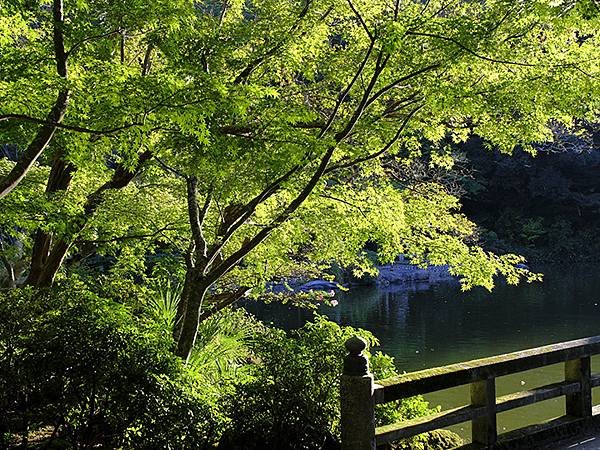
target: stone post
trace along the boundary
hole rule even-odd
[[[344,360],[343,374],[341,378],[341,444],[342,450],[375,450],[375,420],[373,391],[374,393],[374,382],[373,375],[369,372],[368,359],[363,353],[367,346],[366,340],[355,336],[346,341],[345,346],[348,352]]]
[[[483,380],[472,383],[470,387],[471,395],[471,405],[476,406],[484,406],[486,410],[485,415],[472,420],[472,442],[478,444],[483,444],[486,448],[491,447],[496,443],[497,439],[496,392],[495,383],[495,377]]]
[[[588,419],[592,418],[592,398],[591,375],[591,358],[588,356],[582,358],[565,362],[565,381],[572,381],[579,382],[581,387],[580,391],[574,394],[570,394],[566,396],[566,415]]]

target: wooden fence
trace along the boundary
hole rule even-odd
[[[513,436],[519,436],[514,442],[531,440],[532,436],[547,436],[551,433],[572,434],[582,427],[593,423],[592,388],[600,385],[600,374],[591,374],[591,356],[600,353],[600,336],[596,336],[557,344],[400,375],[396,377],[375,381],[368,369],[368,361],[363,352],[367,345],[362,339],[355,337],[345,342],[348,353],[344,362],[344,370],[341,381],[341,433],[343,450],[372,450],[381,445],[452,425],[472,421],[472,448],[504,448]],[[375,427],[375,405],[467,384],[470,384],[470,404],[426,417],[379,427]],[[526,428],[509,434],[497,436],[497,414],[502,412],[565,395],[566,403],[566,415],[540,426]],[[564,363],[564,381],[499,397],[496,396],[496,378],[558,363]]]

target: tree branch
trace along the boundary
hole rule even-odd
[[[386,107],[386,109],[380,114],[372,118],[369,122],[370,124],[374,124],[382,119],[389,118],[403,109],[407,107],[415,104],[424,99],[418,97],[419,92],[415,92],[408,96],[401,99],[395,101]]]
[[[335,141],[338,143],[342,141],[351,133],[357,122],[358,122],[368,105],[367,103],[372,91],[375,86],[389,59],[389,55],[384,56],[383,51],[380,51],[377,58],[374,70],[368,85],[364,92],[361,100],[347,124],[346,127],[335,135]]]
[[[220,311],[231,305],[249,293],[252,288],[245,287],[241,287],[235,291],[230,293],[218,294],[211,296],[206,299],[206,303],[211,303],[212,305],[200,314],[198,321],[200,323]]]
[[[423,106],[421,105],[411,111],[404,120],[392,139],[380,150],[369,155],[362,157],[356,159],[351,161],[333,166],[326,170],[326,173],[330,173],[334,171],[355,166],[361,163],[374,159],[378,158],[386,153],[397,141],[401,135],[410,120]]]
[[[21,114],[8,114],[4,115],[0,115],[0,122],[10,120],[19,120],[44,125],[44,126],[62,129],[70,131],[78,132],[100,136],[113,134],[117,132],[122,131],[135,126],[141,126],[145,124],[139,122],[135,122],[111,129],[100,130],[96,130],[78,126],[62,124],[61,121],[51,120],[49,115],[47,119],[41,119]]]
[[[363,72],[370,57],[374,48],[375,41],[372,40],[365,55],[354,76],[346,88],[340,96],[336,102],[334,109],[327,122],[319,134],[319,137],[323,137],[328,131],[332,125],[338,113],[342,103],[344,102],[348,95],[350,91]]]
[[[153,43],[149,43],[145,53],[144,59],[142,65],[142,76],[145,77],[149,75],[151,68],[152,63],[152,59]]]
[[[33,166],[50,142],[57,128],[55,125],[48,124],[40,128],[33,140],[29,145],[17,163],[9,173],[0,180],[0,200],[7,195],[19,184]],[[47,122],[58,123],[63,119],[68,103],[70,91],[60,91],[53,107],[48,115]]]
[[[152,157],[152,153],[148,149],[139,155],[135,168],[131,171],[121,165],[116,168],[111,179],[103,184],[88,196],[83,208],[85,217],[78,225],[78,234],[84,228],[88,218],[94,214],[101,203],[103,194],[108,190],[113,189],[120,189],[126,187],[138,173],[144,163]],[[65,238],[58,240],[49,253],[42,270],[38,273],[30,273],[25,282],[25,284],[37,287],[47,287],[51,286],[58,271],[74,240]]]
[[[321,194],[320,197],[323,198],[339,202],[351,207],[357,209],[360,213],[365,219],[367,218],[366,214],[363,211],[361,207],[345,200],[329,195],[325,194]]]
[[[40,128],[20,159],[10,172],[0,180],[0,200],[9,194],[24,178],[51,141],[57,128],[55,124],[59,124],[63,119],[67,109],[70,95],[70,91],[67,89],[60,91],[46,119],[48,123]],[[53,0],[53,41],[57,73],[65,80],[68,74],[63,32],[64,23],[63,0]]]
[[[62,78],[67,79],[68,75],[67,62],[67,55],[64,44],[64,9],[63,0],[54,0],[52,9],[53,17],[53,40],[57,73]]]
[[[255,211],[259,204],[265,201],[277,192],[281,185],[297,172],[301,167],[301,165],[296,165],[291,169],[266,187],[261,193],[256,196],[242,208],[241,212],[232,223],[226,225],[225,233],[218,243],[215,244],[208,254],[207,262],[205,270],[208,271],[217,257],[222,251],[224,247],[237,230]]]
[[[164,170],[171,173],[177,177],[180,178],[187,178],[182,173],[163,162],[163,161],[156,156],[154,158]]]
[[[411,31],[406,32],[407,35],[427,37],[443,40],[450,42],[470,54],[480,59],[495,63],[501,64],[521,66],[528,67],[536,67],[535,64],[524,63],[513,61],[497,59],[486,56],[478,53],[474,51],[457,40],[451,37],[430,33]]]
[[[109,32],[102,34],[86,38],[74,44],[66,53],[67,58],[77,51],[80,47],[86,43],[91,41],[113,36],[121,34],[121,30],[114,30]]]
[[[148,149],[139,155],[135,168],[131,171],[120,164],[118,165],[113,174],[112,178],[101,186],[88,197],[84,207],[84,209],[86,216],[91,216],[100,204],[102,196],[104,192],[113,189],[121,189],[128,185],[137,174],[144,163],[152,157],[152,154]]]
[[[299,27],[301,22],[307,15],[313,0],[306,0],[305,6],[294,23],[286,34],[285,38],[280,41],[262,55],[256,58],[247,65],[237,76],[234,81],[234,84],[240,84],[246,82],[249,76],[264,62],[270,57],[274,55],[282,48],[285,43]]]
[[[302,204],[312,192],[325,172],[328,165],[334,153],[336,146],[331,146],[326,152],[322,158],[318,167],[307,183],[294,200],[268,225],[262,229],[251,239],[245,242],[240,249],[232,254],[206,275],[206,279],[209,286],[231,270],[236,265],[250,252],[266,239],[271,233],[275,229],[290,218],[290,217]]]
[[[197,177],[187,177],[186,183],[187,189],[187,193],[188,213],[191,230],[197,256],[206,261],[208,245],[203,233],[203,222],[212,201],[212,192],[208,193],[204,204],[201,211],[198,207],[198,184]]]
[[[398,18],[400,10],[400,0],[395,0],[394,3],[394,20],[395,22]],[[429,0],[425,0],[426,2],[427,4]],[[422,15],[422,10],[421,13]]]
[[[433,70],[441,66],[441,63],[435,63],[417,70],[411,73],[401,77],[385,86],[380,89],[371,96],[367,102],[367,107],[369,106],[379,98],[386,93],[400,84],[411,79],[428,71]]]
[[[46,186],[45,193],[48,200],[52,194],[61,191],[66,191],[70,186],[75,168],[73,164],[66,162],[63,158],[64,149],[61,149],[55,153],[52,161],[52,165]],[[53,233],[42,229],[38,228],[35,234],[35,237],[31,252],[30,272],[29,277],[34,278],[39,277],[48,258],[53,238]]]
[[[268,237],[276,228],[289,219],[294,212],[298,209],[311,193],[321,178],[325,173],[337,146],[332,144],[323,156],[317,169],[295,199],[290,202],[283,212],[273,219],[271,223],[263,228],[251,239],[245,242],[240,249],[221,262],[216,268],[209,270],[207,265],[206,279],[209,286],[227,273],[251,251]],[[373,74],[360,102],[345,128],[334,136],[335,140],[338,144],[348,136],[364,112],[366,104],[379,77],[383,71],[390,57],[380,51],[377,58]],[[243,223],[244,213],[236,221],[236,229]],[[368,58],[365,58],[355,77],[357,79]],[[272,191],[267,196],[273,195],[279,187],[274,182]],[[215,256],[211,256],[210,261],[214,261]],[[219,245],[220,252],[224,245]],[[318,137],[323,137],[323,131]],[[259,201],[254,208],[261,202]]]
[[[187,202],[189,219],[192,235],[196,248],[201,247],[203,241],[200,221],[200,217],[197,200],[198,191],[197,188],[197,177],[187,177],[186,182]]]
[[[362,27],[365,31],[371,41],[374,41],[375,39],[373,35],[369,29],[366,23],[361,15],[355,7],[351,0],[347,0],[350,7],[353,12],[358,19]]]

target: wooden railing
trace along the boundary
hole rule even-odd
[[[362,339],[355,337],[345,342],[348,353],[344,362],[344,371],[341,381],[341,430],[343,450],[371,450],[380,445],[468,421],[472,421],[472,441],[475,446],[481,448],[497,448],[510,437],[497,434],[497,413],[562,396],[566,397],[566,415],[535,429],[537,435],[542,436],[554,431],[564,434],[593,422],[592,388],[600,385],[600,374],[591,375],[591,356],[600,353],[600,336],[596,336],[552,345],[400,375],[396,377],[375,381],[368,369],[368,361],[363,352],[367,345]],[[430,416],[375,428],[375,405],[468,384],[470,385],[470,404]],[[564,381],[499,397],[496,396],[496,378],[550,365],[558,363],[565,363]],[[528,438],[529,429],[523,429],[518,435],[521,440]]]

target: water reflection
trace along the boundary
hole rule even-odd
[[[430,286],[426,285],[375,287],[359,287],[338,294],[338,307],[321,307],[319,311],[338,323],[368,329],[380,339],[382,350],[394,356],[399,368],[410,371],[508,352],[559,341],[600,334],[600,274],[596,268],[564,269],[550,268],[545,271],[545,282],[517,286],[499,285],[490,293],[480,288],[462,293],[457,283],[448,282]],[[265,305],[247,304],[248,309],[264,320],[285,328],[296,328],[311,318],[312,312],[277,304]]]

